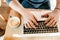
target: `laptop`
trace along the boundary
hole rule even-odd
[[[33,14],[35,14],[35,16],[37,16],[37,17],[43,15],[44,12],[41,13],[39,12],[39,13],[37,12],[37,9],[45,9],[45,10],[50,10],[50,3],[49,0],[36,0],[36,1],[35,0],[23,0],[23,2],[21,3],[23,5],[23,7],[27,9],[28,8],[35,9],[31,11],[34,12]],[[34,28],[25,28],[25,24],[23,29],[24,29],[23,32],[24,34],[36,34],[37,33],[38,34],[38,33],[55,33],[58,32],[57,24],[56,27],[47,27],[44,23],[45,20],[42,19],[41,17],[37,19],[41,19],[37,21],[38,22],[38,28],[37,29],[34,29]],[[33,11],[36,10],[36,12]],[[25,6],[24,4],[26,4]],[[38,15],[37,14],[38,14]]]
[[[23,2],[25,4],[25,1],[23,1],[21,3],[26,10],[29,10],[30,13],[32,13],[33,15],[35,15],[38,20],[37,22],[38,22],[38,28],[37,29],[34,29],[34,28],[25,28],[25,26],[26,24],[23,23],[26,22],[24,19],[26,18],[23,18],[22,25],[20,27],[17,28],[20,28],[20,34],[13,34],[14,37],[32,37],[32,36],[35,37],[35,36],[52,36],[60,31],[58,30],[58,25],[56,25],[56,27],[47,27],[44,23],[45,22],[46,18],[41,18],[41,15],[45,14],[45,13],[52,12],[51,8],[52,8],[51,5],[49,1],[47,1],[47,5],[48,7],[43,7],[43,6],[46,6],[45,3],[43,5],[41,5],[41,8],[39,7],[39,4],[37,3],[38,5],[34,7],[31,7],[33,5],[29,6],[30,4],[36,5],[36,4],[33,4],[33,1],[32,0],[26,0],[28,4],[25,5],[28,5],[28,7],[24,5],[23,5]],[[32,2],[32,3],[29,3]],[[29,2],[29,1],[31,1]],[[42,0],[43,1],[43,0]],[[55,0],[54,0],[55,1]],[[39,2],[39,1],[38,2]],[[35,3],[35,2],[34,2]],[[29,5],[28,4],[29,4]],[[54,5],[55,5],[55,4]],[[51,34],[51,35],[50,35]]]

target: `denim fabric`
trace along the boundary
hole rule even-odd
[[[50,9],[50,4],[49,0],[19,0],[20,4],[21,3],[23,7],[28,8],[40,9]],[[10,4],[8,3],[12,0],[6,0],[7,3]]]
[[[42,2],[47,0],[27,0],[29,1],[37,3],[38,2]]]
[[[23,7],[28,8],[40,9],[50,9],[50,4],[49,0],[22,0],[24,1],[20,2],[23,6]]]
[[[9,4],[11,0],[6,0],[7,4]]]

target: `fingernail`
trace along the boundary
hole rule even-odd
[[[38,27],[34,28],[37,29],[37,28]]]
[[[38,23],[35,25],[38,26]]]
[[[46,22],[43,23],[46,24]]]
[[[50,27],[52,27],[51,24]]]
[[[43,24],[46,25],[46,23]]]
[[[27,28],[29,27],[24,27]]]
[[[46,26],[48,26],[47,24]]]

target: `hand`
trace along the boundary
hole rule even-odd
[[[47,18],[45,21],[46,26],[52,27],[56,27],[59,17],[59,11],[57,9],[51,12],[43,15],[42,14],[43,19],[44,17],[48,17]]]
[[[25,16],[24,14],[25,18],[26,19],[28,20],[26,20],[27,22],[25,27],[28,28],[37,28],[36,25],[38,25],[37,20],[37,19],[32,13],[26,12]]]

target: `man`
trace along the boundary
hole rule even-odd
[[[6,0],[6,1],[12,9],[16,10],[17,12],[19,12],[21,15],[27,19],[27,27],[26,28],[37,28],[35,26],[38,25],[36,17],[33,14],[29,13],[24,7],[27,7],[28,4],[28,7],[37,9],[37,8],[42,8],[42,9],[49,9],[49,5],[46,6],[46,5],[44,5],[44,7],[42,6],[42,7],[40,7],[41,6],[41,4],[45,3],[44,4],[47,4],[47,2],[44,2],[49,0],[25,0],[25,1],[23,0],[23,2],[20,4],[20,2],[19,1],[21,1],[19,0],[19,1],[18,0]],[[59,14],[60,13],[60,0],[57,0],[57,5],[56,5],[56,8],[51,12],[50,13],[46,13],[46,14],[42,15],[42,17],[48,16],[47,20],[45,20],[45,24],[46,24],[46,26],[49,26],[52,27],[52,26],[55,27],[57,23],[58,20]],[[34,2],[37,2],[38,5],[37,6],[35,6],[36,4],[33,4],[33,5],[30,2],[33,2],[34,3]],[[41,3],[41,4],[38,4],[38,3]],[[30,5],[32,5],[31,7]],[[27,2],[29,2],[27,3]],[[29,4],[31,4],[29,5]],[[22,4],[22,5],[21,5]],[[23,4],[24,4],[24,5]],[[23,5],[23,6],[22,5]],[[25,6],[24,5],[25,5]],[[23,7],[24,6],[24,7]]]

